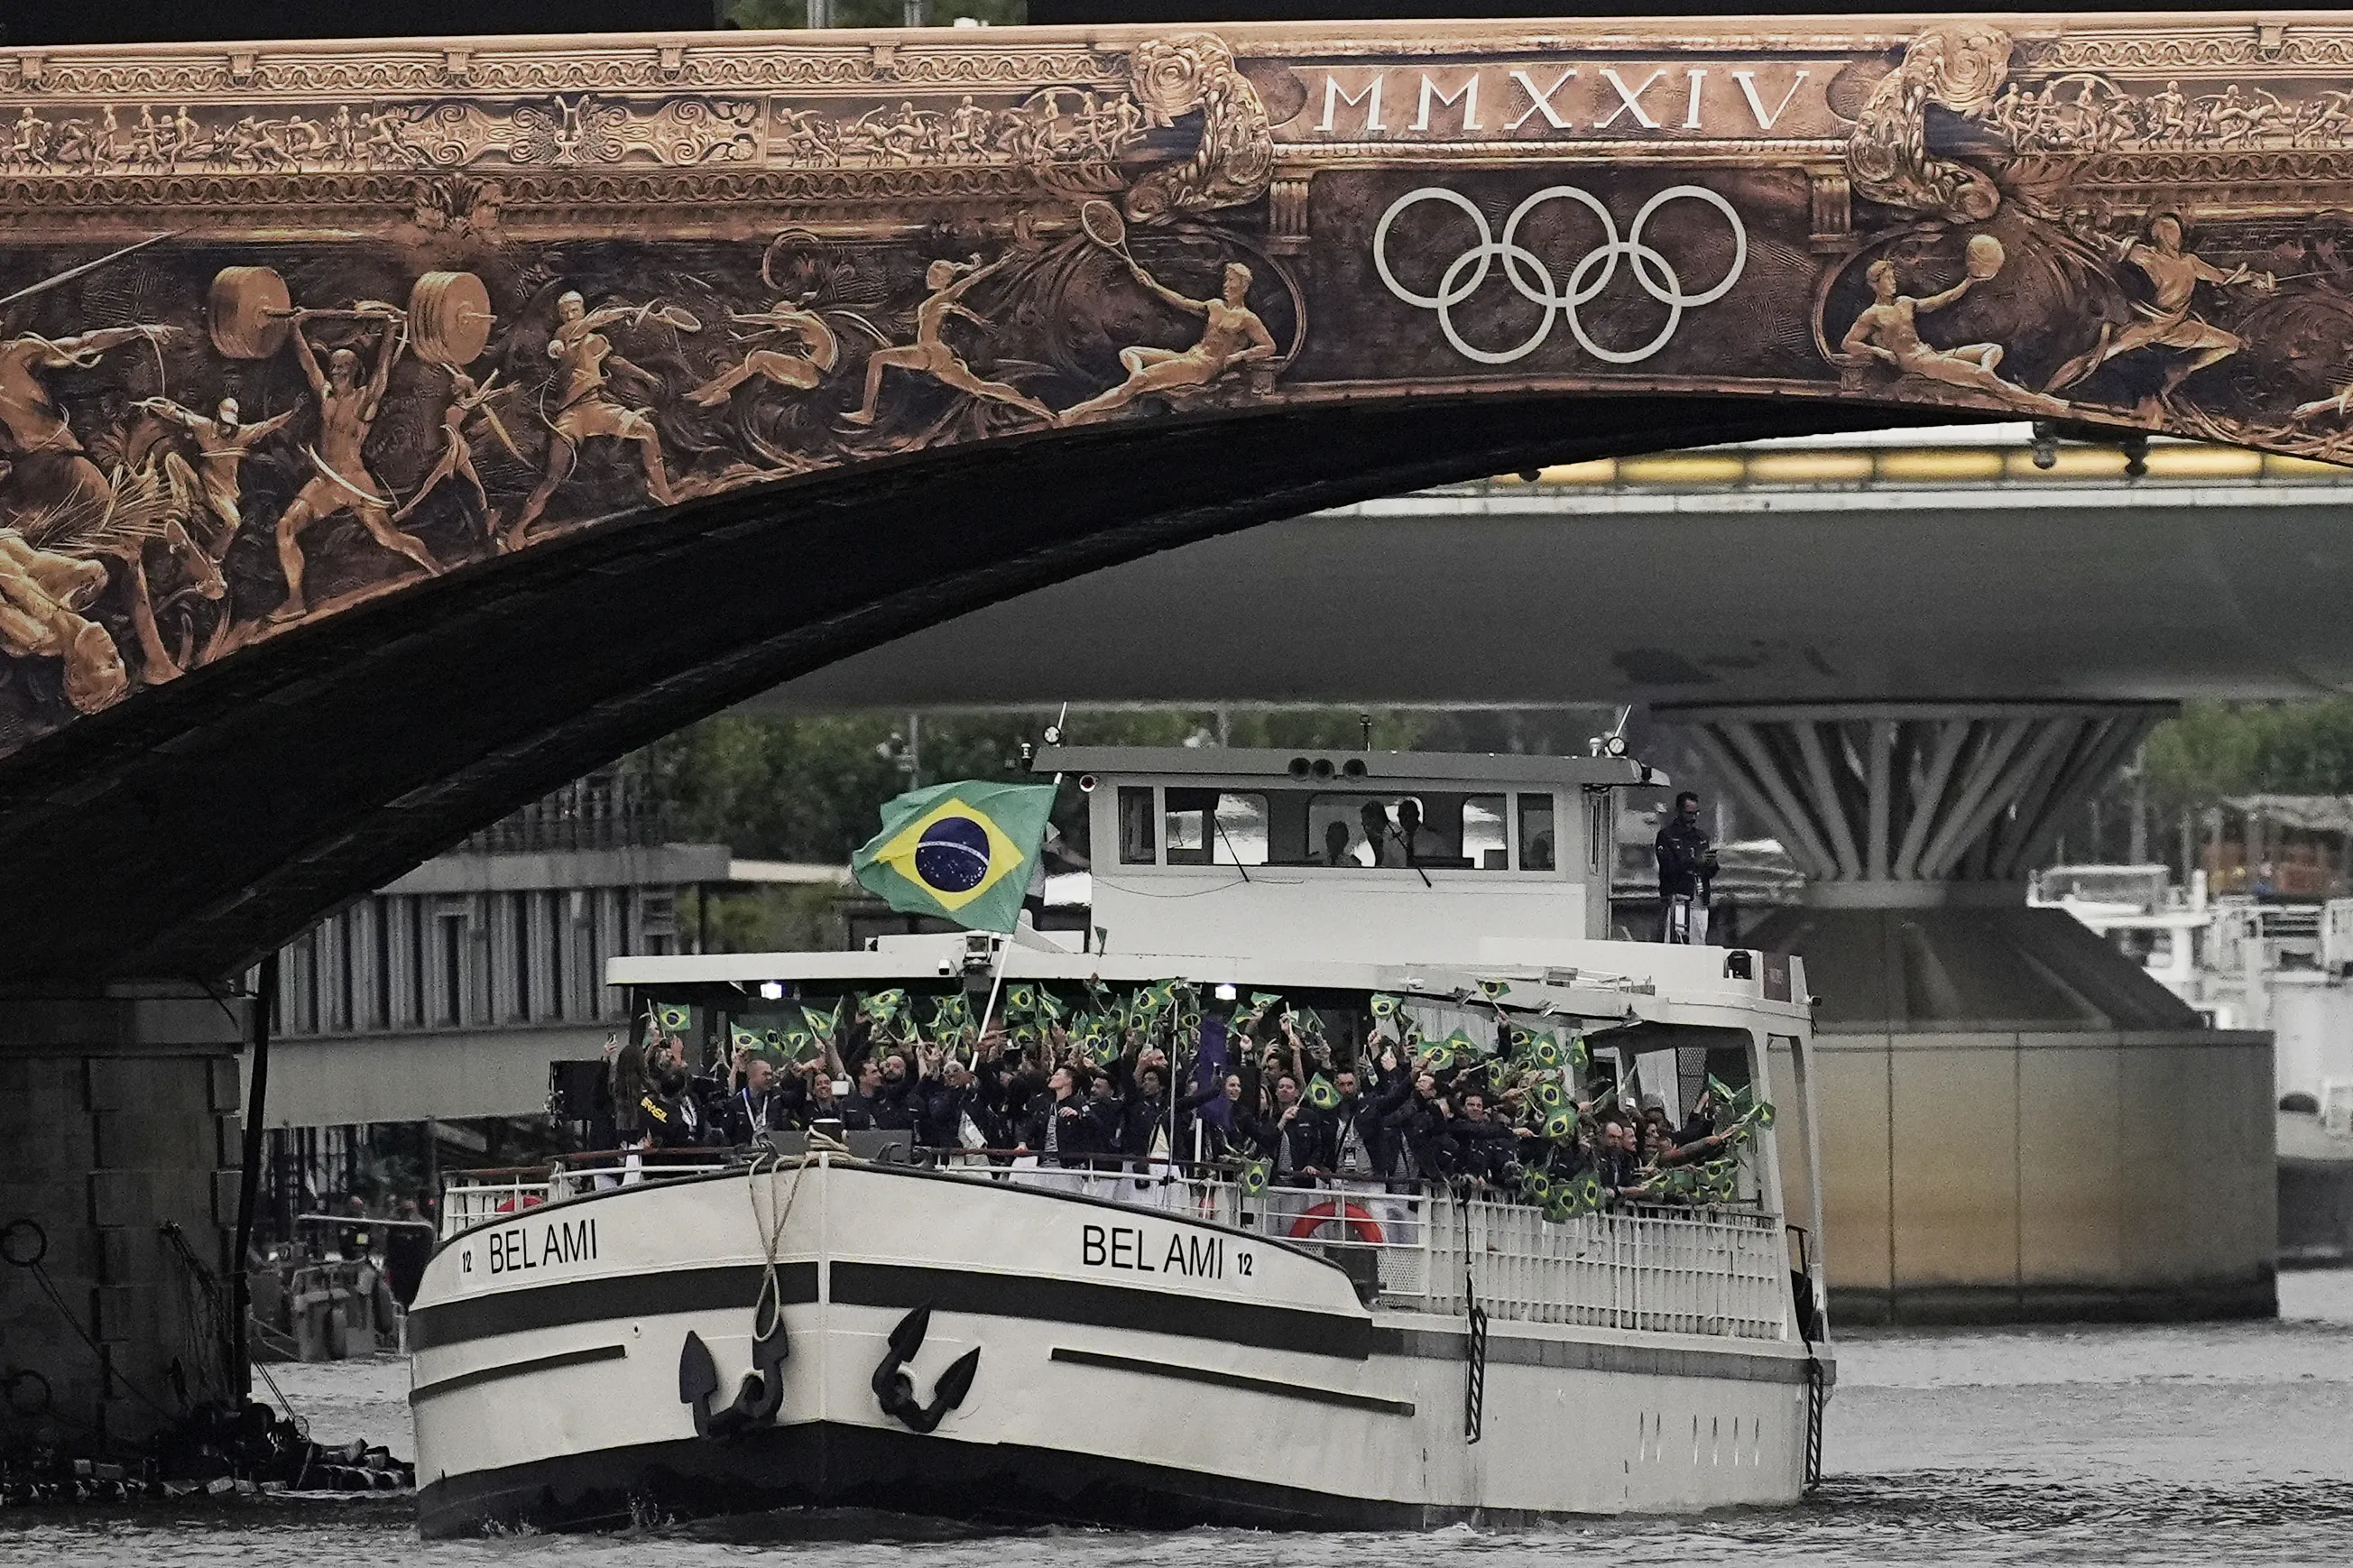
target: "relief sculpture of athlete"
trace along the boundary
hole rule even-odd
[[[650,412],[617,403],[609,388],[608,364],[636,369],[617,353],[603,329],[623,321],[638,325],[652,318],[686,331],[696,330],[692,318],[650,302],[640,307],[617,301],[589,310],[581,293],[567,290],[556,300],[557,321],[546,354],[557,363],[552,386],[554,412],[545,417],[551,432],[541,478],[502,537],[502,548],[512,550],[524,543],[529,530],[575,468],[581,445],[594,438],[624,440],[638,447],[649,496],[659,505],[670,506],[676,499],[668,478],[660,437]]]
[[[363,450],[382,408],[390,376],[405,339],[405,320],[387,314],[380,329],[374,369],[363,381],[360,354],[347,346],[332,350],[322,368],[303,330],[309,312],[301,312],[289,337],[321,411],[317,443],[305,450],[315,473],[280,515],[276,527],[277,553],[288,584],[287,599],[270,618],[287,622],[308,613],[303,591],[304,562],[299,538],[309,526],[350,510],[376,542],[437,576],[444,569],[420,540],[396,528],[391,519],[396,504],[366,467]]]

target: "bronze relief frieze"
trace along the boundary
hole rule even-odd
[[[2286,25],[2259,18],[1731,20],[829,34],[0,52],[0,752],[322,615],[619,514],[913,450],[1118,421],[1428,392],[1641,391],[1798,396],[2085,420],[2337,458],[2353,433],[2353,19],[2306,15]]]

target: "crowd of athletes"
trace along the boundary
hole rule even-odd
[[[1468,1049],[1462,1036],[1433,1044],[1376,1018],[1358,1039],[1334,1046],[1313,1013],[1243,1009],[1225,1023],[1223,1047],[1203,1069],[1195,1033],[1180,1071],[1146,1031],[1128,1031],[1113,1051],[1060,1018],[943,1030],[944,1040],[845,1005],[831,1034],[798,1060],[741,1037],[698,1065],[685,1029],[663,1029],[657,1020],[609,1055],[614,1143],[628,1150],[745,1148],[781,1132],[902,1132],[918,1158],[976,1164],[1020,1163],[1155,1177],[1219,1169],[1249,1187],[1438,1182],[1576,1212],[1619,1202],[1731,1202],[1739,1141],[1771,1110],[1715,1083],[1679,1122],[1660,1096],[1620,1097],[1606,1081],[1585,1082],[1583,1052],[1537,1043],[1543,1065],[1524,1051]],[[1507,1024],[1498,1039],[1530,1044]]]

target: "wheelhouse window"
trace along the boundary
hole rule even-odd
[[[1153,791],[1149,786],[1121,786],[1117,793],[1119,858],[1122,865],[1149,865],[1156,863]]]
[[[1292,789],[1235,790],[1213,786],[1168,784],[1158,788],[1124,784],[1117,789],[1116,819],[1121,865],[1230,865],[1302,868],[1554,872],[1558,865],[1553,795],[1458,792]]]
[[[1520,857],[1518,865],[1523,871],[1553,871],[1556,867],[1554,801],[1550,795],[1523,793],[1518,797]]]
[[[1172,786],[1165,789],[1164,839],[1167,864],[1175,865],[1263,865],[1269,863],[1268,802],[1266,795]]]
[[[1326,793],[1311,797],[1305,817],[1307,854],[1295,860],[1280,856],[1281,863],[1330,866],[1508,870],[1507,797],[1502,795],[1416,794]]]

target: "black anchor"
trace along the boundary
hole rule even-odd
[[[753,1370],[745,1376],[732,1405],[714,1413],[710,1403],[721,1385],[718,1372],[709,1349],[697,1333],[690,1331],[682,1346],[680,1365],[680,1399],[691,1406],[698,1436],[726,1438],[772,1418],[781,1407],[783,1395],[782,1365],[790,1353],[780,1313],[766,1332],[753,1342]]]
[[[888,1351],[876,1368],[871,1383],[882,1410],[918,1434],[933,1433],[949,1411],[958,1406],[968,1393],[976,1373],[981,1350],[976,1346],[953,1363],[937,1380],[932,1402],[927,1405],[915,1400],[913,1379],[901,1368],[919,1352],[927,1331],[932,1308],[927,1304],[910,1312],[889,1335]]]

